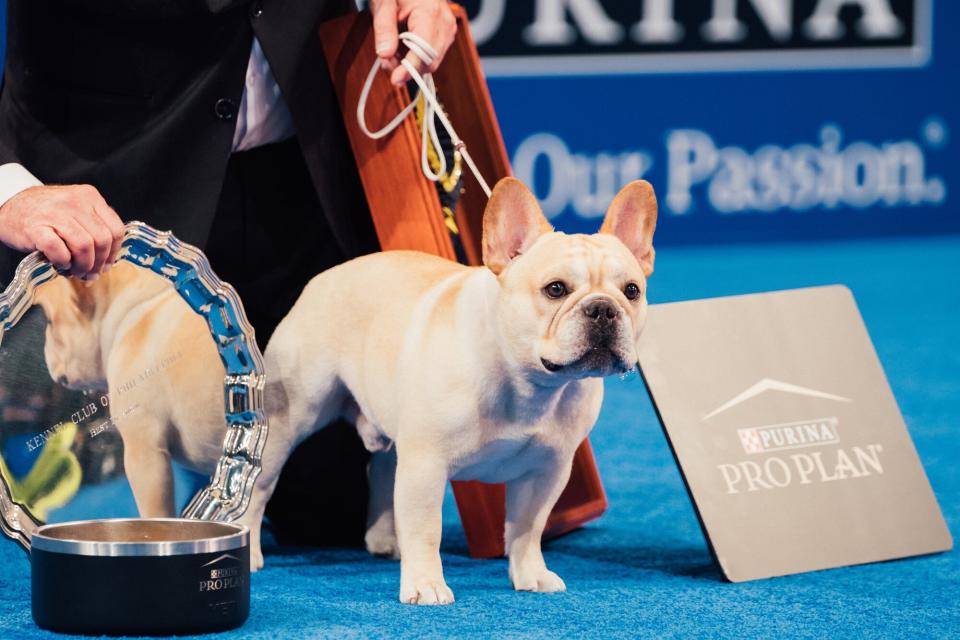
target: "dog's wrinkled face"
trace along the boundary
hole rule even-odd
[[[656,201],[649,183],[639,181],[627,185],[613,201],[599,233],[592,235],[568,235],[551,230],[531,193],[517,180],[507,179],[498,183],[484,216],[484,263],[498,275],[501,288],[496,314],[507,352],[522,368],[555,377],[578,378],[627,372],[637,365],[637,343],[646,318],[646,278],[652,273],[654,255],[652,240],[656,219]]]
[[[87,391],[105,390],[106,381],[102,363],[99,326],[97,310],[95,285],[70,278],[56,278],[41,286],[38,292],[38,301],[44,311],[48,321],[45,336],[44,356],[51,379],[68,388]]]
[[[519,310],[526,306],[525,315],[535,325],[535,352],[527,355],[549,372],[578,376],[623,373],[634,367],[637,361],[636,344],[646,316],[645,277],[636,259],[614,236],[567,235],[554,232],[541,238],[507,270],[503,278],[506,306],[514,311],[511,322],[518,328],[524,321]]]

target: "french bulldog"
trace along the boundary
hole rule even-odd
[[[654,267],[653,237],[658,209],[652,187],[645,181],[631,182],[614,198],[597,235],[569,235],[552,230],[533,195],[518,181],[507,177],[496,185],[485,211],[482,243],[484,267],[469,267],[415,251],[384,252],[358,258],[315,276],[274,333],[264,355],[269,378],[273,380],[270,434],[252,508],[272,492],[283,461],[296,444],[340,415],[354,421],[366,446],[375,452],[370,467],[368,549],[375,554],[400,556],[400,602],[418,604],[451,604],[455,596],[444,580],[440,554],[442,501],[448,480],[475,480],[506,484],[506,544],[511,582],[516,590],[547,592],[565,591],[564,580],[547,568],[540,545],[547,518],[568,480],[575,451],[593,427],[601,407],[604,376],[626,372],[637,366],[637,342],[646,319],[646,282]]]

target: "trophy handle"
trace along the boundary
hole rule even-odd
[[[0,473],[0,530],[3,534],[19,543],[26,551],[30,552],[30,543],[33,533],[42,523],[31,514],[25,507],[14,500],[11,490],[4,475]]]

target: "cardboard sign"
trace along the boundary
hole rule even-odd
[[[834,286],[651,306],[642,342],[639,364],[716,560],[729,581],[742,581],[943,551],[952,548],[952,540],[854,300],[846,287]]]

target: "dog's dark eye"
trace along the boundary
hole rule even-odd
[[[627,284],[624,288],[624,295],[630,300],[636,300],[640,294],[640,290],[637,284],[632,282]]]
[[[566,285],[560,281],[554,281],[545,286],[543,290],[548,297],[556,299],[565,296],[568,292]]]

